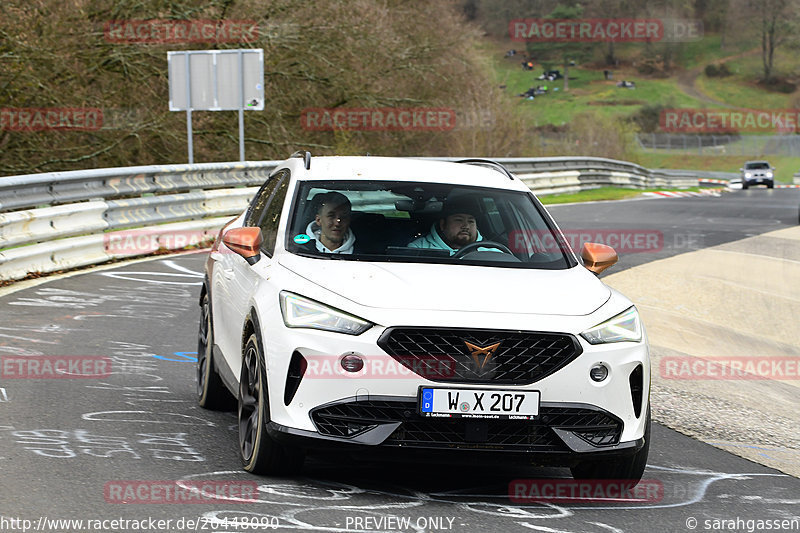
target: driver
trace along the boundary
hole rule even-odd
[[[452,256],[457,250],[469,244],[484,240],[478,230],[475,216],[479,211],[477,204],[470,198],[461,196],[447,200],[438,221],[434,222],[429,233],[410,242],[407,247],[415,248],[448,250]]]

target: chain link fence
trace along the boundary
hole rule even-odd
[[[636,136],[639,149],[646,152],[672,151],[682,153],[712,156],[717,155],[730,155],[751,158],[771,155],[800,157],[800,135],[734,135],[641,133]]]

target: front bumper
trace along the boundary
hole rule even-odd
[[[754,177],[756,178],[743,179],[744,183],[749,186],[752,185],[756,185],[760,184],[767,185],[773,184],[774,182],[772,178],[760,177]]]
[[[405,398],[373,397],[368,400],[350,398],[315,408],[311,415],[319,431],[301,430],[270,422],[266,428],[272,438],[289,445],[315,451],[353,454],[360,458],[367,457],[379,459],[415,460],[460,463],[485,460],[490,456],[492,461],[505,459],[517,463],[521,461],[528,464],[572,466],[589,456],[593,458],[631,456],[644,446],[643,438],[621,442],[622,422],[610,413],[588,405],[574,404],[542,403],[539,418],[532,421],[515,420],[457,419],[420,417],[416,412],[416,403]]]
[[[457,384],[436,383],[410,372],[375,372],[363,377],[335,375],[325,369],[337,369],[341,354],[350,353],[364,354],[370,362],[370,369],[379,369],[371,363],[381,363],[383,369],[398,368],[393,359],[376,345],[382,328],[355,337],[320,331],[309,330],[285,336],[277,334],[280,330],[274,328],[264,340],[267,359],[271,420],[281,426],[295,429],[319,436],[320,424],[315,415],[321,408],[355,399],[362,401],[390,398],[407,406],[403,410],[415,413],[419,386],[452,386]],[[568,364],[549,375],[530,384],[518,385],[513,384],[465,383],[466,388],[497,388],[540,391],[542,406],[586,407],[604,412],[618,420],[621,427],[617,442],[635,441],[644,434],[644,415],[649,396],[650,366],[646,339],[639,343],[617,343],[593,346],[580,339],[582,353]],[[290,360],[300,356],[317,366],[318,372],[307,370],[304,377],[292,387]],[[593,382],[588,375],[592,366],[602,363],[609,368],[609,377],[601,383]],[[635,395],[632,378],[635,374],[638,381]],[[399,421],[403,418],[393,415],[386,420]]]

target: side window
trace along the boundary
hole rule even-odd
[[[278,181],[280,181],[280,174],[271,177],[264,183],[255,195],[255,201],[252,202],[247,212],[244,223],[244,226],[252,227],[257,226],[257,222],[263,213],[267,202]]]
[[[252,205],[245,222],[247,226],[257,226],[261,228],[263,238],[262,251],[270,256],[273,254],[276,241],[279,222],[288,188],[289,178],[289,171],[283,171],[273,176],[269,180],[258,192],[257,199]]]

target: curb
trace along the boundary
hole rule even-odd
[[[731,181],[715,179],[698,179],[698,183],[702,183],[721,184],[725,185],[729,187],[734,183],[741,185],[739,181]],[[776,183],[773,188],[791,189],[800,188],[800,184],[780,184]]]
[[[665,191],[647,192],[641,193],[645,196],[653,198],[665,198],[688,197],[704,197],[702,196],[720,197],[724,189],[720,188],[713,189],[709,189],[695,192],[696,191]]]

